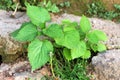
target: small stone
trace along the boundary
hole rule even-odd
[[[14,78],[12,77],[7,77],[3,80],[14,80]]]
[[[20,69],[24,69],[24,70],[29,67],[25,67],[30,64],[29,63],[28,61],[22,61],[24,62],[19,62],[13,65],[11,69],[10,74],[12,74],[16,72],[20,72],[20,70],[23,71]]]
[[[2,63],[0,66],[0,72],[2,72],[6,71],[10,69],[10,65]]]

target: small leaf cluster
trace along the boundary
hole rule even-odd
[[[58,13],[60,11],[56,4],[51,2],[51,0],[45,1],[47,0],[45,0],[38,5],[39,7],[39,5],[43,7],[44,7],[50,12],[54,13]]]
[[[71,5],[69,1],[67,1],[60,3],[59,6],[62,7],[70,7],[70,5]]]
[[[115,10],[116,8],[119,12],[120,10],[120,5],[118,4],[114,4]]]
[[[19,10],[25,10],[25,6],[26,2],[32,5],[36,6],[40,6],[46,8],[49,12],[56,13],[60,12],[60,11],[56,4],[54,2],[53,4],[51,0],[1,0],[0,5],[0,9],[10,10],[14,10],[16,7],[17,3],[21,3],[20,4],[17,8]]]
[[[4,9],[7,10],[11,9],[11,7],[13,4],[12,0],[0,0],[0,9]]]
[[[51,0],[41,0],[43,1],[37,0],[27,0],[28,3],[35,6],[38,6],[46,8],[49,12],[56,13],[60,12],[59,8],[57,6],[54,2],[53,4]],[[25,2],[25,1],[24,0],[24,2]]]
[[[55,24],[57,23],[46,25],[46,23],[51,20],[49,12],[45,8],[41,7],[32,6],[28,4],[27,7],[27,14],[30,19],[30,22],[26,22],[21,25],[20,29],[18,29],[10,34],[16,40],[22,42],[29,42],[28,49],[28,57],[33,70],[37,69],[41,67],[47,63],[50,59],[50,57],[49,53],[54,53],[54,50],[57,48],[62,48],[63,52],[62,54],[68,61],[71,60],[78,58],[88,59],[91,55],[91,50],[95,51],[102,51],[106,50],[106,48],[104,44],[102,44],[102,41],[106,41],[107,39],[107,37],[105,33],[99,30],[91,30],[91,24],[89,20],[86,16],[82,16],[80,23],[74,22],[72,22],[68,20],[63,20],[61,24]]]
[[[89,16],[93,16],[102,18],[111,20],[116,19],[119,17],[120,13],[120,5],[119,4],[115,4],[114,6],[115,10],[109,11],[105,8],[104,3],[102,3],[102,2],[98,0],[99,1],[93,1],[93,2],[88,4],[87,7],[88,8],[87,12]]]

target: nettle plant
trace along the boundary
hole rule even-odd
[[[63,20],[61,24],[49,24],[47,27],[46,23],[51,20],[50,15],[46,9],[42,7],[38,7],[29,5],[27,5],[27,14],[30,19],[30,22],[26,22],[21,25],[20,29],[18,29],[10,34],[16,40],[22,42],[29,42],[28,49],[28,56],[30,63],[32,67],[32,71],[33,71],[41,67],[47,63],[49,60],[50,62],[50,53],[56,53],[53,51],[57,48],[59,48],[63,50],[63,55],[68,61],[77,58],[81,58],[86,59],[90,58],[91,54],[91,50],[95,51],[102,51],[106,50],[106,48],[104,44],[101,42],[107,40],[106,34],[103,32],[99,30],[91,30],[91,26],[90,22],[87,17],[84,16],[83,15],[79,24],[76,22],[72,22],[68,20]]]

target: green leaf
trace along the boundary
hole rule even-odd
[[[91,44],[90,46],[93,51],[96,52],[98,51],[98,45],[97,47],[98,42],[97,44]]]
[[[72,60],[71,53],[69,49],[65,48],[63,50],[63,54],[65,58],[69,61],[70,60]]]
[[[42,24],[50,20],[50,14],[49,13],[45,8],[33,6],[28,5],[27,8],[27,14],[30,19],[34,25],[39,26],[40,26],[41,22]]]
[[[103,31],[98,30],[94,30],[90,32],[87,34],[87,36],[88,40],[92,43],[98,43],[98,41],[106,41],[107,40],[107,36],[106,35]]]
[[[57,4],[53,4],[51,7],[51,11],[54,13],[55,13],[59,12],[59,8],[55,5]]]
[[[94,30],[93,33],[96,35],[99,40],[106,41],[107,39],[107,38],[106,34],[102,31],[98,30]]]
[[[80,38],[79,33],[77,30],[69,30],[71,31],[66,31],[64,32],[64,36],[59,38],[56,38],[55,40],[58,45],[61,45],[66,47],[70,49],[71,49],[75,47],[76,47],[79,42]]]
[[[85,54],[86,50],[86,46],[85,42],[81,41],[82,42],[79,42],[77,46],[75,48],[71,49],[71,53],[72,59],[78,58],[83,56]]]
[[[86,38],[86,33],[85,33],[80,29],[82,28],[78,28],[80,36],[80,39],[83,40]]]
[[[69,31],[76,30],[74,26],[70,25],[72,26],[64,26],[63,31],[65,32]]]
[[[106,46],[104,44],[100,43],[97,44],[98,48],[98,51],[101,52],[106,50]]]
[[[59,38],[63,36],[64,36],[62,29],[58,24],[53,24],[51,25],[46,29],[43,30],[43,33],[48,36],[52,38]]]
[[[83,59],[87,59],[91,57],[91,52],[88,50],[86,50],[86,51],[82,57]]]
[[[11,35],[9,36],[13,36],[11,37],[15,38],[21,29],[25,26],[31,22],[26,22],[24,23],[23,23],[21,27],[13,32],[9,34]]]
[[[91,24],[89,20],[86,16],[82,16],[82,17],[80,21],[80,26],[81,30],[85,33],[89,31],[90,31],[91,28]]]
[[[66,26],[70,27],[71,26],[75,27],[79,25],[78,24],[77,22],[72,22],[68,19],[64,19],[63,21],[62,19],[62,23],[65,27]]]
[[[97,37],[93,32],[89,32],[87,35],[88,41],[92,43],[98,43],[99,39]]]
[[[64,19],[63,21],[62,19],[62,24],[65,24],[63,25],[67,24],[67,25],[71,23],[73,23],[68,19]]]
[[[47,10],[52,12],[55,13],[59,12],[59,8],[55,5],[57,4],[51,4],[53,3],[49,0],[47,4],[45,6]]]
[[[28,56],[31,66],[32,66],[32,70],[33,70],[37,69],[41,67],[48,62],[50,58],[49,53],[53,51],[53,47],[51,43],[52,42],[46,41],[48,40],[45,41],[41,41],[37,39],[33,41],[29,44],[28,49]]]
[[[50,9],[52,5],[51,1],[49,0],[47,4],[44,6],[46,7],[48,11],[52,10]]]
[[[24,42],[27,41],[31,41],[37,36],[37,32],[38,32],[35,25],[34,25],[30,22],[25,22],[27,23],[23,23],[20,29],[16,30],[15,32],[11,33],[11,36],[16,40]]]
[[[14,39],[15,38],[20,30],[21,29],[18,29],[14,31],[15,32],[10,33],[10,37],[11,35]]]
[[[64,43],[63,45],[66,46],[66,47],[71,49],[72,48],[76,47],[79,42],[80,38],[79,33],[77,30],[73,30],[65,32]]]
[[[91,44],[91,47],[94,52],[98,51],[101,52],[106,50],[106,46],[105,45],[101,43],[96,43],[98,44]]]
[[[75,22],[70,22],[72,23],[65,23],[64,25],[64,29],[63,27],[64,32],[72,30],[76,30],[76,27],[79,25]]]

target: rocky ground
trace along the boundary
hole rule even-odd
[[[0,80],[41,80],[42,77],[43,79],[43,75],[47,75],[50,76],[51,74],[47,67],[48,66],[45,66],[39,70],[32,72],[31,73],[31,68],[29,62],[27,61],[19,61],[19,62],[12,64],[8,64],[2,63],[0,66]]]
[[[13,40],[9,35],[9,33],[10,33],[16,29],[18,29],[23,22],[29,21],[28,17],[25,14],[25,13],[18,12],[15,17],[16,18],[11,18],[10,16],[12,12],[8,12],[1,10],[0,11],[0,48],[0,52],[1,58],[3,58],[6,60],[9,58],[13,59],[14,63],[12,64],[9,63],[9,64],[2,63],[0,66],[0,80],[27,80],[30,78],[33,80],[33,79],[40,80],[41,77],[46,74],[48,75],[52,75],[46,66],[41,69],[36,71],[32,73],[31,70],[31,68],[28,61],[24,60],[14,61],[19,57],[18,53],[22,53],[23,49],[22,50],[23,44],[24,43],[20,43]],[[120,60],[120,24],[107,20],[100,19],[94,18],[90,18],[91,24],[92,22],[93,29],[98,29],[103,31],[107,34],[108,38],[108,41],[105,42],[106,45],[108,50],[105,52],[94,57],[93,56],[92,63],[92,67],[94,68],[94,72],[92,74],[94,75],[93,80],[120,80],[120,64],[119,66]],[[49,23],[53,22],[62,23],[60,22],[64,19],[70,19],[71,21],[75,21],[79,22],[81,17],[68,14],[63,14],[59,16],[52,16],[52,21]],[[11,55],[8,57],[6,57],[6,55]],[[4,61],[6,62],[8,61]]]

